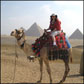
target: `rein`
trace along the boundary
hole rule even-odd
[[[22,34],[22,36],[16,40],[20,40],[23,36],[25,34]]]
[[[20,46],[22,49],[24,47],[25,39],[22,44]],[[16,40],[19,41],[22,39],[22,38],[24,34],[23,33],[21,37]]]
[[[16,46],[17,48],[16,43],[16,39],[15,42],[15,62],[13,63],[15,63],[14,67],[14,71],[13,82],[14,83],[15,78],[16,66],[17,62],[16,64],[16,58],[18,58],[17,51]]]
[[[20,45],[21,48],[25,47],[24,46],[25,41],[24,40],[23,44]]]
[[[13,82],[14,84],[15,78],[16,71],[17,59],[18,57],[17,52],[17,48],[16,39],[15,42],[15,58],[14,67],[14,71]],[[22,44],[20,46],[22,49],[24,47],[25,39]],[[22,35],[19,40],[22,40],[20,39],[24,36]],[[17,40],[18,42],[18,39]]]

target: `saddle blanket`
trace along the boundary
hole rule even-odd
[[[40,51],[43,46],[45,46],[45,44],[48,44],[48,46],[53,47],[53,41],[51,36],[48,37],[48,38],[43,34],[40,38],[36,39],[35,43],[32,44],[32,49],[34,53],[38,56],[40,56]],[[57,45],[58,50],[59,49],[67,49],[68,48],[65,38],[65,34],[66,33],[62,32],[61,33],[55,36]]]
[[[69,54],[68,51],[68,49],[55,49],[49,50],[48,48],[48,56],[49,60],[53,60],[62,59],[67,59]]]
[[[68,47],[66,42],[65,33],[62,32],[56,36],[56,43],[58,48],[68,48]]]

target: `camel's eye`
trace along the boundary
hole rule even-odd
[[[11,34],[15,32],[13,31],[12,31]]]

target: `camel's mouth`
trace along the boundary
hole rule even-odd
[[[10,34],[10,36],[14,36],[14,32],[12,31]]]

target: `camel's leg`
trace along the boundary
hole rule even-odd
[[[63,60],[65,64],[65,70],[63,78],[60,82],[60,83],[64,82],[70,70],[69,65],[69,59],[70,58],[66,59]]]
[[[52,82],[51,71],[49,64],[49,60],[48,59],[44,59],[44,62],[47,68],[47,71],[49,75],[50,81],[51,84]]]
[[[40,74],[41,72],[40,80],[36,83],[40,83],[42,79],[42,75],[43,67],[43,59],[40,58],[39,60],[40,68]]]

